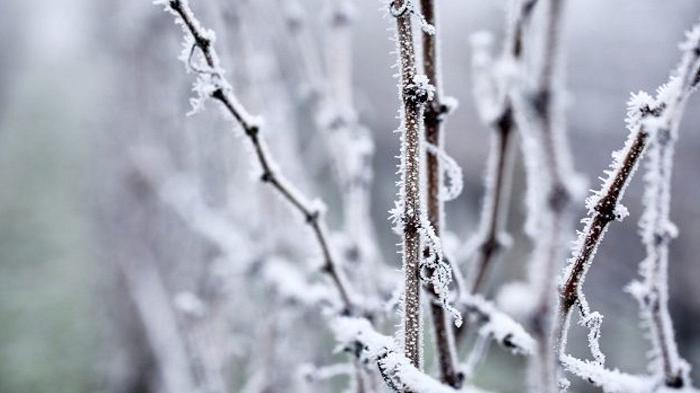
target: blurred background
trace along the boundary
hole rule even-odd
[[[189,117],[192,75],[177,61],[182,34],[171,18],[147,0],[97,1],[2,0],[0,12],[0,393],[168,392],[168,385],[207,387],[201,391],[291,391],[299,363],[331,364],[333,343],[317,310],[288,306],[301,302],[284,279],[294,277],[297,262],[313,272],[319,257],[302,219],[257,180],[259,170],[242,139],[212,101],[201,113]],[[333,179],[333,154],[313,113],[320,75],[335,54],[346,50],[323,29],[331,14],[330,0],[262,1],[191,0],[204,25],[217,31],[217,49],[239,96],[251,112],[265,117],[265,132],[283,170],[309,195],[322,196],[329,208],[329,227],[337,231],[348,225],[339,208],[344,196]],[[700,3],[694,0],[569,0],[566,21],[567,122],[576,167],[593,185],[625,138],[625,104],[631,91],[654,91],[680,59],[677,45],[700,14]],[[381,2],[356,0],[352,25],[352,94],[363,136],[374,141],[369,217],[380,258],[389,270],[399,269],[400,261],[387,213],[394,204],[398,146],[393,46]],[[438,0],[445,92],[461,103],[447,123],[447,150],[462,166],[465,186],[460,198],[447,204],[447,227],[459,243],[472,236],[478,219],[489,134],[476,115],[470,73],[469,34],[482,29],[502,37],[506,0]],[[641,176],[636,176],[625,199],[632,216],[613,225],[593,265],[585,289],[592,307],[604,313],[602,344],[610,366],[637,373],[644,372],[648,345],[639,327],[637,303],[622,287],[637,277],[637,267],[644,254],[636,229],[640,213]],[[700,165],[700,100],[696,97],[689,102],[676,155],[672,216],[681,234],[672,244],[670,263],[671,308],[681,355],[700,368],[700,217],[698,169]],[[524,278],[531,243],[522,235],[525,178],[519,159],[508,226],[516,241],[492,272],[494,296],[499,284]],[[495,347],[477,373],[476,384],[502,392],[522,392],[526,363]],[[572,327],[571,351],[586,357],[583,329]],[[342,391],[342,382],[322,382],[309,391]],[[265,262],[275,258],[287,260],[272,271]],[[575,391],[596,391],[573,378]]]

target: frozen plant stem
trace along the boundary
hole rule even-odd
[[[506,74],[493,71],[511,64],[522,68],[523,43],[525,28],[529,23],[536,0],[515,0],[504,45],[498,64],[492,64],[490,51],[490,36],[474,37],[473,77],[476,85],[474,94],[482,121],[492,128],[490,149],[484,183],[485,190],[478,231],[468,243],[467,259],[471,257],[471,252],[476,252],[469,268],[469,281],[467,291],[472,295],[479,293],[485,284],[487,275],[491,267],[501,253],[507,248],[509,236],[506,230],[510,193],[512,181],[511,175],[515,160],[513,145],[515,139],[516,123],[512,95],[512,77]],[[465,324],[456,330],[456,342],[461,343],[469,330],[469,323]]]
[[[667,285],[669,243],[674,234],[675,229],[669,218],[671,168],[677,129],[673,129],[665,128],[657,130],[649,155],[648,180],[645,191],[647,204],[643,218],[642,228],[647,257],[644,262],[645,274],[647,281],[644,296],[641,304],[644,316],[650,329],[653,342],[664,377],[664,383],[671,387],[683,387],[683,370],[674,337],[673,329],[668,308],[668,290]]]
[[[568,322],[572,308],[578,305],[584,315],[589,312],[582,289],[586,274],[609,225],[614,220],[624,218],[627,213],[620,201],[628,184],[648,146],[653,144],[645,200],[646,208],[642,222],[643,236],[649,255],[642,267],[645,283],[630,288],[642,305],[643,314],[651,326],[655,348],[659,352],[665,386],[682,387],[688,382],[674,341],[667,307],[666,278],[668,243],[671,235],[668,217],[670,198],[670,174],[673,143],[683,109],[689,95],[695,90],[700,79],[700,27],[696,26],[688,35],[688,40],[681,47],[684,52],[683,59],[671,80],[660,89],[655,100],[643,91],[631,98],[628,116],[628,126],[630,134],[624,148],[613,154],[614,159],[607,177],[600,190],[587,199],[588,217],[583,220],[585,227],[580,233],[568,265],[564,271],[559,297],[559,313],[554,330],[556,351],[559,356],[564,355],[566,342]]]
[[[508,234],[505,230],[506,224],[511,183],[511,173],[514,161],[514,155],[511,148],[514,135],[514,121],[511,107],[508,103],[506,109],[495,125],[491,139],[492,146],[489,161],[488,175],[485,181],[487,190],[486,198],[488,198],[484,203],[481,221],[480,243],[477,247],[469,290],[473,294],[478,293],[484,284],[486,276],[492,264],[507,245]]]
[[[444,136],[442,132],[442,124],[448,108],[441,101],[441,95],[440,66],[438,48],[435,0],[421,0],[421,10],[426,22],[435,27],[433,34],[422,31],[423,68],[428,81],[434,88],[433,99],[426,105],[423,121],[426,142],[436,147],[435,151],[428,151],[426,156],[427,186],[427,209],[428,221],[433,228],[437,237],[440,239],[444,213],[444,202],[441,197],[442,179],[442,170],[438,153],[443,147]],[[460,388],[463,379],[456,368],[456,358],[454,340],[454,334],[448,314],[441,304],[435,300],[430,302],[430,308],[434,329],[437,358],[441,381],[455,388]]]
[[[639,268],[644,279],[644,283],[636,283],[631,287],[639,302],[642,316],[650,330],[650,335],[658,365],[657,370],[663,374],[664,384],[669,387],[680,388],[689,385],[687,367],[681,358],[675,341],[672,323],[668,307],[668,264],[669,244],[677,231],[670,219],[671,183],[674,150],[678,135],[678,130],[688,97],[697,84],[698,71],[700,60],[700,27],[696,27],[688,36],[688,40],[683,46],[685,53],[676,75],[665,85],[659,89],[656,100],[656,106],[664,108],[657,121],[648,121],[653,137],[649,148],[644,201],[645,209],[639,224],[647,255]]]
[[[532,330],[538,345],[531,365],[533,390],[539,392],[557,392],[557,359],[553,350],[551,330],[556,298],[555,278],[565,254],[566,235],[571,224],[570,204],[572,196],[572,182],[575,177],[572,167],[570,151],[566,140],[562,106],[560,97],[563,89],[561,78],[562,58],[561,47],[564,0],[546,0],[538,3],[543,6],[542,25],[536,31],[541,34],[542,45],[539,51],[530,51],[534,57],[533,79],[524,92],[522,131],[524,136],[523,149],[528,171],[528,190],[530,202],[528,230],[535,243],[530,268],[530,281],[536,298],[532,316]]]
[[[421,182],[420,170],[421,160],[421,126],[424,102],[429,98],[425,87],[418,83],[411,16],[412,10],[411,0],[394,0],[389,3],[390,14],[396,19],[396,41],[398,48],[399,74],[399,90],[401,102],[401,188],[400,192],[402,240],[402,262],[405,282],[404,286],[402,319],[404,354],[414,367],[421,369],[422,342],[421,287],[420,273],[421,249]]]
[[[322,212],[311,203],[290,183],[286,179],[273,162],[266,144],[261,134],[257,123],[232,93],[230,86],[224,77],[213,44],[213,32],[203,29],[190,8],[187,0],[161,0],[154,3],[164,5],[168,11],[175,15],[176,21],[192,39],[191,57],[194,53],[195,49],[199,49],[207,65],[207,69],[201,70],[195,69],[198,73],[210,76],[212,85],[209,93],[210,97],[220,102],[231,116],[240,124],[254,149],[255,155],[262,169],[262,181],[269,184],[276,190],[305,217],[307,223],[312,229],[323,255],[324,260],[323,271],[328,274],[333,282],[348,313],[359,312],[359,306],[354,298],[353,293],[330,248],[327,232]]]
[[[514,138],[515,122],[513,103],[511,96],[511,83],[507,75],[497,75],[498,79],[494,81],[498,86],[497,97],[490,97],[491,105],[496,105],[495,116],[486,113],[481,114],[493,129],[491,140],[492,148],[489,155],[489,165],[485,179],[486,192],[484,198],[484,203],[479,225],[480,229],[475,247],[477,254],[472,265],[470,285],[469,289],[472,294],[479,292],[484,284],[487,273],[493,262],[506,247],[508,235],[505,231],[511,183],[510,175],[514,164],[514,157],[511,146]],[[519,67],[522,60],[525,28],[529,23],[536,0],[516,0],[515,14],[511,18],[501,59],[502,63],[512,62]],[[475,93],[479,99],[486,99],[480,96],[482,92]],[[485,75],[481,77],[493,78],[493,75]]]

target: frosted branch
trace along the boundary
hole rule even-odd
[[[654,391],[653,386],[653,381],[644,376],[634,375],[623,373],[615,369],[613,370],[607,369],[598,363],[575,358],[569,355],[563,355],[560,360],[565,370],[587,381],[600,388],[606,393],[650,393]]]
[[[172,14],[175,18],[175,22],[181,26],[187,40],[198,48],[202,55],[208,72],[199,74],[198,78],[211,78],[202,80],[210,85],[206,90],[209,97],[219,101],[242,128],[253,146],[257,160],[262,169],[262,181],[269,184],[275,189],[297,210],[302,214],[311,228],[321,249],[324,259],[323,271],[328,274],[336,287],[345,306],[350,312],[358,312],[360,305],[356,297],[342,271],[338,265],[330,247],[324,218],[322,212],[285,178],[273,160],[264,139],[260,133],[260,125],[258,120],[249,115],[233,93],[230,85],[225,78],[213,45],[214,34],[209,30],[205,30],[190,9],[188,0],[156,0],[154,4],[163,5],[166,11]]]
[[[514,92],[517,72],[522,68],[523,54],[522,50],[525,28],[529,23],[536,0],[513,1],[508,28],[501,55],[495,61],[491,53],[492,37],[489,32],[480,32],[473,35],[471,41],[473,51],[472,70],[475,88],[473,94],[483,122],[492,128],[490,153],[484,182],[485,191],[478,233],[469,243],[477,254],[471,265],[470,275],[471,279],[470,292],[477,293],[485,281],[486,273],[499,254],[510,244],[508,235],[505,231],[511,183],[511,173],[514,162],[512,151],[512,143],[515,127],[515,119],[512,96]]]
[[[510,237],[506,231],[511,183],[511,174],[514,163],[513,145],[515,126],[515,117],[512,97],[516,75],[523,59],[522,43],[525,27],[529,22],[535,1],[522,1],[514,4],[510,9],[515,11],[511,18],[501,54],[496,61],[492,55],[492,35],[486,31],[477,33],[470,37],[473,51],[472,70],[475,87],[473,93],[482,121],[492,129],[488,162],[484,179],[484,193],[480,220],[477,233],[467,242],[460,259],[470,260],[468,291],[473,294],[479,292],[485,283],[487,274],[496,259],[511,244]],[[457,331],[458,342],[467,334],[467,325]]]
[[[229,259],[244,262],[236,265],[233,273],[240,274],[251,268],[250,264],[257,256],[243,246],[252,240],[243,237],[233,224],[226,219],[226,215],[207,206],[194,181],[185,175],[175,172],[164,157],[160,156],[156,149],[143,148],[132,152],[133,166],[158,196],[161,201],[170,208],[188,225],[190,229],[215,246]],[[323,304],[337,305],[336,298],[328,286],[310,282],[305,272],[281,258],[271,256],[265,260],[262,268],[261,275],[265,282],[276,291],[277,295],[283,300],[308,306]]]
[[[421,278],[421,266],[422,254],[420,229],[423,222],[425,213],[421,204],[421,195],[423,187],[421,176],[423,157],[423,137],[421,130],[424,103],[432,98],[433,91],[426,78],[417,74],[417,68],[411,17],[414,7],[412,0],[395,0],[388,3],[389,10],[396,22],[395,36],[399,68],[399,95],[402,103],[399,110],[401,122],[400,128],[401,150],[399,193],[394,219],[402,235],[402,265],[405,280],[402,317],[404,354],[417,368],[421,367],[422,348]]]
[[[566,135],[562,97],[565,91],[562,71],[564,64],[562,52],[564,8],[567,2],[560,0],[544,0],[537,3],[542,9],[541,19],[532,31],[538,45],[534,45],[525,52],[532,66],[520,83],[519,89],[512,94],[515,118],[522,136],[522,147],[527,179],[527,213],[525,231],[533,241],[534,247],[529,264],[529,284],[535,295],[533,313],[529,319],[537,344],[532,370],[533,391],[552,393],[557,391],[556,354],[552,352],[552,337],[551,330],[556,298],[552,295],[556,292],[555,278],[565,254],[566,235],[571,225],[570,209],[578,175],[574,172],[571,154]],[[514,40],[511,50],[515,53],[523,52],[523,32],[534,11],[535,1],[519,1],[519,17],[515,18],[512,34],[521,37]]]
[[[422,40],[423,67],[427,80],[433,89],[432,99],[427,103],[423,119],[423,125],[425,138],[426,158],[425,166],[427,181],[426,201],[429,230],[432,230],[435,239],[431,241],[441,250],[442,233],[444,222],[444,202],[456,198],[462,190],[462,171],[458,164],[445,152],[444,141],[444,120],[450,107],[443,103],[442,78],[438,37],[437,12],[434,0],[421,0],[422,24],[431,26],[431,29],[423,29]],[[441,381],[458,389],[462,384],[462,375],[456,370],[456,352],[454,342],[454,334],[448,314],[454,315],[456,326],[462,325],[462,315],[447,303],[448,285],[454,274],[459,275],[459,271],[453,271],[451,265],[446,261],[436,260],[435,268],[431,267],[433,277],[440,277],[440,271],[449,275],[441,289],[433,283],[433,294],[437,296],[439,302],[431,302],[430,308],[434,327],[436,352]],[[443,175],[447,175],[448,187],[444,185]]]
[[[670,220],[671,181],[674,151],[678,135],[678,129],[688,97],[695,87],[700,66],[700,25],[696,25],[687,35],[687,39],[681,46],[683,58],[668,83],[658,89],[654,106],[664,109],[657,117],[648,119],[645,123],[653,137],[649,146],[647,171],[645,176],[644,211],[639,225],[642,238],[647,255],[640,265],[640,271],[643,281],[634,284],[630,290],[639,302],[641,314],[645,326],[648,326],[653,347],[654,362],[651,367],[656,373],[663,374],[664,383],[670,387],[689,386],[688,366],[678,353],[668,306],[668,263],[669,243],[677,234],[677,229]]]
[[[516,354],[529,355],[533,354],[535,349],[535,341],[523,327],[506,314],[498,310],[495,306],[478,295],[467,295],[459,298],[459,305],[464,314],[474,317],[480,325],[479,333],[490,337],[504,347]]]
[[[336,340],[339,344],[338,349],[350,352],[367,363],[376,364],[380,373],[389,387],[398,393],[408,391],[416,393],[488,393],[475,387],[465,386],[458,390],[443,384],[420,371],[413,365],[410,360],[399,352],[393,338],[377,333],[367,319],[340,317],[334,320],[332,327]]]
[[[670,137],[670,131],[677,127],[685,100],[696,87],[700,68],[698,41],[700,30],[696,27],[689,35],[689,41],[680,47],[684,52],[683,60],[669,83],[660,89],[656,99],[643,92],[631,95],[627,123],[630,133],[622,150],[613,153],[613,161],[600,189],[592,194],[586,201],[587,217],[583,219],[584,229],[580,231],[567,266],[564,270],[560,290],[560,313],[555,331],[557,338],[556,348],[559,353],[564,354],[569,314],[573,306],[577,304],[583,309],[588,308],[583,295],[582,287],[588,270],[610,223],[625,216],[627,210],[620,208],[620,201],[629,182],[637,168],[640,160],[650,144],[656,145]],[[657,269],[668,261],[658,259],[657,252],[665,253],[669,236],[656,236],[668,234],[668,197],[658,197],[659,192],[666,194],[668,190],[660,190],[668,180],[649,175],[645,200],[645,216],[642,221],[648,251],[657,262],[647,260],[642,266],[643,270],[650,266]],[[663,361],[668,365],[666,385],[683,386],[684,382],[678,373],[681,368],[678,358],[672,359],[672,352],[667,352],[668,358]],[[651,171],[670,170],[670,164],[659,161],[661,151],[652,154]],[[675,352],[675,345],[668,335],[657,344]],[[665,286],[665,275],[660,282],[658,275],[647,282],[654,286]],[[662,329],[668,329],[670,320],[662,317],[660,321],[652,322]],[[632,291],[640,295],[643,301],[645,289],[632,285]]]

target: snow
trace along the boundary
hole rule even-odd
[[[606,393],[651,393],[655,384],[648,377],[632,375],[623,373],[616,369],[612,370],[606,369],[598,363],[577,359],[569,355],[563,355],[560,359],[565,370],[586,380],[601,388]]]
[[[478,295],[464,295],[460,300],[460,304],[466,307],[469,313],[474,315],[484,323],[479,330],[480,334],[491,337],[512,352],[516,354],[529,355],[534,353],[535,345],[535,341],[520,324],[516,322],[509,316],[495,308],[493,304],[487,301],[482,297]]]
[[[370,322],[363,318],[337,317],[331,323],[331,329],[339,345],[336,350],[355,352],[357,351],[360,358],[368,362],[377,364],[383,377],[387,379],[387,383],[418,393],[455,393],[459,391],[443,384],[414,367],[406,357],[399,353],[397,344],[391,337],[383,335],[375,331]],[[465,386],[458,392],[467,393],[487,393],[486,391],[470,386]]]
[[[279,257],[271,257],[265,262],[262,273],[262,276],[268,285],[272,287],[280,298],[290,301],[296,302],[306,306],[314,306],[324,303],[337,304],[337,298],[327,285],[316,283],[310,283],[305,275],[300,271],[299,267]]]

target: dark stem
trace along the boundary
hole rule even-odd
[[[436,12],[434,0],[421,0],[421,11],[427,23],[435,27],[434,34],[422,33],[423,68],[428,81],[435,88],[433,101],[429,102],[426,108],[423,121],[426,142],[436,147],[435,152],[427,152],[426,162],[427,182],[427,213],[429,222],[433,227],[436,235],[440,238],[441,234],[444,203],[441,198],[440,193],[442,185],[442,168],[437,154],[443,147],[442,125],[444,118],[441,101],[442,92],[439,74],[440,66],[438,58]],[[440,373],[440,380],[450,386],[457,388],[461,386],[463,378],[456,368],[456,356],[454,342],[454,334],[450,319],[442,305],[432,299],[430,306],[434,330],[438,366]]]
[[[402,102],[403,132],[402,182],[403,208],[402,218],[403,230],[402,247],[404,279],[403,323],[404,337],[404,354],[416,368],[421,369],[421,354],[422,350],[420,261],[422,252],[420,234],[422,206],[420,197],[422,188],[420,180],[421,152],[421,144],[420,124],[422,120],[422,104],[415,93],[416,62],[409,0],[394,0],[390,5],[390,12],[395,16],[400,75],[400,94]]]

